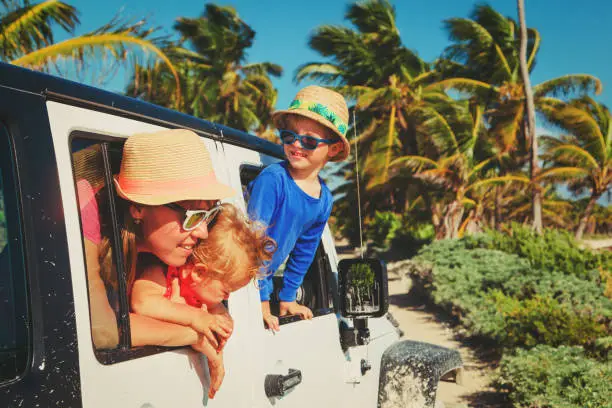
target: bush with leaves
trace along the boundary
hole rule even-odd
[[[385,251],[389,249],[391,240],[395,237],[395,233],[401,226],[402,221],[400,216],[390,211],[383,211],[385,212],[376,211],[373,219],[368,222],[366,232],[367,238],[371,241],[374,248],[379,251]]]
[[[430,223],[413,219],[406,215],[402,220],[402,224],[400,228],[396,230],[394,236],[391,241],[391,249],[395,252],[402,255],[402,258],[408,258],[417,254],[420,249],[434,240],[435,236],[435,227]]]
[[[428,272],[415,277],[420,286],[431,288],[432,300],[448,312],[456,315],[461,318],[471,311],[482,307],[485,295],[488,289],[501,288],[504,282],[508,281],[511,277],[529,274],[530,270],[528,263],[516,256],[497,251],[482,249],[467,250],[463,241],[459,240],[442,240],[434,242],[430,245],[423,248],[414,260],[428,263],[434,266]]]
[[[548,295],[536,295],[532,298],[522,300],[506,295],[500,290],[493,290],[486,295],[482,309],[469,314],[466,318],[466,322],[472,333],[487,337],[507,348],[518,347],[533,347],[539,344],[544,344],[553,346],[566,345],[593,345],[597,339],[606,335],[606,324],[587,312],[576,311],[570,304],[562,303]]]
[[[545,230],[541,236],[537,234],[529,227],[514,223],[511,226],[511,233],[488,230],[484,233],[471,236],[465,238],[466,248],[479,248],[496,249],[508,253],[517,255],[528,260],[533,268],[551,272],[557,271],[582,277],[596,278],[600,269],[612,271],[612,252],[594,252],[590,250],[580,248],[572,234],[567,231],[550,229]]]
[[[516,354],[503,357],[500,363],[499,375],[495,382],[498,389],[509,392],[509,396],[515,407],[536,407],[543,408],[562,407],[566,408],[605,407],[612,407],[612,364],[609,360],[602,362],[587,358],[583,348],[562,346],[557,348],[545,345],[540,345],[528,350],[517,349]]]
[[[527,260],[505,252],[480,248],[468,249],[464,240],[442,240],[425,247],[414,260],[414,264],[408,270],[417,291],[427,293],[430,300],[458,318],[459,322],[465,326],[469,335],[484,336],[493,340],[502,347],[512,347],[516,346],[531,347],[539,343],[572,345],[577,344],[592,345],[597,338],[607,335],[612,315],[612,301],[604,296],[602,288],[595,282],[559,272],[550,272],[532,268]]]

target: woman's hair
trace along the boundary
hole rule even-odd
[[[113,230],[108,199],[108,189],[104,174],[104,166],[101,145],[96,144],[77,151],[73,155],[73,171],[77,180],[83,179],[87,181],[95,192],[95,198],[98,204],[100,227],[102,239],[98,248],[98,260],[100,267],[100,277],[106,285],[116,290],[118,287],[117,274],[113,258]],[[115,195],[114,197],[117,208],[118,223],[122,242],[122,255],[128,294],[135,279],[138,254],[137,251],[136,238],[139,232],[139,227],[134,222],[129,210],[131,203]]]
[[[241,282],[246,278],[262,277],[264,267],[272,258],[277,246],[275,241],[265,234],[265,226],[260,223],[251,221],[234,206],[230,204],[222,204],[222,209],[209,227],[208,238],[199,242],[195,248],[189,262],[195,264],[199,262],[206,264],[208,273],[218,279],[231,285]]]
[[[134,220],[129,210],[131,204],[133,203],[115,196],[115,200],[119,221],[118,221],[122,245],[122,251],[123,267],[128,295],[130,295],[132,286],[135,280],[138,256],[137,245],[137,237],[140,232],[140,226],[135,224]],[[113,235],[111,222],[106,223],[101,223],[102,235],[102,240],[99,247],[99,252],[100,274],[103,281],[108,285],[116,289],[118,284],[116,274],[116,270],[114,267],[112,245],[114,244],[110,239]],[[100,196],[107,194],[105,187],[100,192]],[[99,200],[104,201],[105,197]],[[110,215],[109,218],[101,217],[110,220]]]

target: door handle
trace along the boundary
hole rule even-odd
[[[296,369],[289,369],[287,375],[270,374],[266,375],[264,384],[265,392],[268,397],[283,397],[288,392],[301,383],[302,379],[301,371]]]

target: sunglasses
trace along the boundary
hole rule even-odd
[[[215,206],[208,210],[188,210],[175,203],[168,203],[163,206],[184,214],[184,219],[182,227],[185,231],[193,231],[204,223],[208,226],[209,230],[216,216],[222,209],[222,207],[220,203],[215,204]]]
[[[288,145],[293,144],[297,138],[299,141],[302,147],[307,150],[315,150],[320,143],[329,145],[339,142],[336,139],[332,140],[322,139],[311,136],[305,135],[300,135],[292,131],[284,129],[279,129],[279,136],[283,144]]]

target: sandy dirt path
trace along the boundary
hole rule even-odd
[[[408,294],[411,281],[401,278],[397,273],[389,272],[389,310],[398,322],[400,327],[404,333],[403,339],[426,342],[458,350],[462,357],[464,364],[463,380],[461,385],[451,382],[441,381],[438,388],[436,408],[483,407],[507,407],[489,384],[492,372],[488,364],[478,358],[471,347],[455,339],[453,331],[447,324],[438,320],[433,313],[414,301]]]

